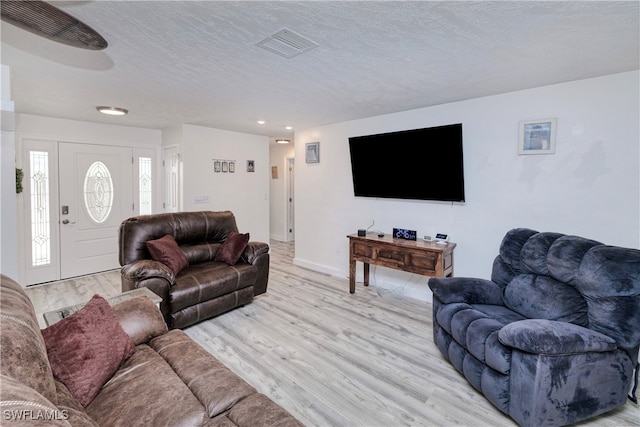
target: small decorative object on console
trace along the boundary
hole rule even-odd
[[[415,241],[416,239],[416,232],[417,231],[413,230],[394,228],[393,231],[393,237],[407,240],[411,240]]]
[[[448,235],[443,233],[437,233],[435,237],[435,242],[444,244],[445,243],[448,241]]]

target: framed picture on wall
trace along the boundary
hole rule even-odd
[[[521,155],[536,154],[551,154],[555,153],[555,137],[557,120],[553,118],[549,119],[524,121],[520,122],[519,142],[518,153]]]
[[[255,161],[253,160],[248,160],[247,163],[247,172],[255,172]]]
[[[228,172],[229,168],[229,163],[227,161],[223,161],[222,164],[222,172],[224,173]]]
[[[229,171],[230,173],[234,173],[235,171],[235,161],[230,161],[229,164]]]
[[[319,142],[314,142],[312,143],[308,143],[306,144],[305,155],[306,163],[319,163]]]
[[[215,173],[221,172],[221,161],[217,160],[215,160],[214,163],[214,172],[217,172]]]

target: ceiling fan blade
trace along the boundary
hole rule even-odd
[[[0,6],[2,20],[25,30],[54,41],[80,48],[92,50],[104,50],[108,45],[107,41],[93,29],[72,16],[50,4],[40,0],[26,1],[2,0]]]

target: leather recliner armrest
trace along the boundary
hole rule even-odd
[[[167,332],[167,326],[161,313],[157,306],[149,299],[143,296],[139,296],[119,303],[112,307],[115,314],[124,330],[132,339],[135,345],[145,343],[154,338]]]
[[[142,280],[155,277],[165,278],[171,284],[175,282],[175,277],[172,271],[163,263],[153,260],[143,259],[145,260],[139,260],[123,266],[121,269],[121,273],[122,277],[131,282],[136,283]]]
[[[242,257],[248,264],[253,264],[257,257],[262,254],[269,252],[269,246],[267,243],[259,242],[249,242],[243,253]]]

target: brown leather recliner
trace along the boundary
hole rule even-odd
[[[268,280],[270,255],[268,244],[260,242],[249,242],[237,264],[231,265],[214,260],[216,253],[229,234],[238,230],[234,215],[229,211],[216,212],[215,211],[169,213],[139,216],[125,220],[119,228],[119,261],[121,266],[122,290],[126,291],[142,287],[147,287],[162,298],[161,310],[170,329],[183,328],[251,302],[253,297],[266,292]],[[188,259],[189,266],[175,275],[165,264],[153,260],[147,248],[147,241],[158,239],[168,234],[172,235]]]

